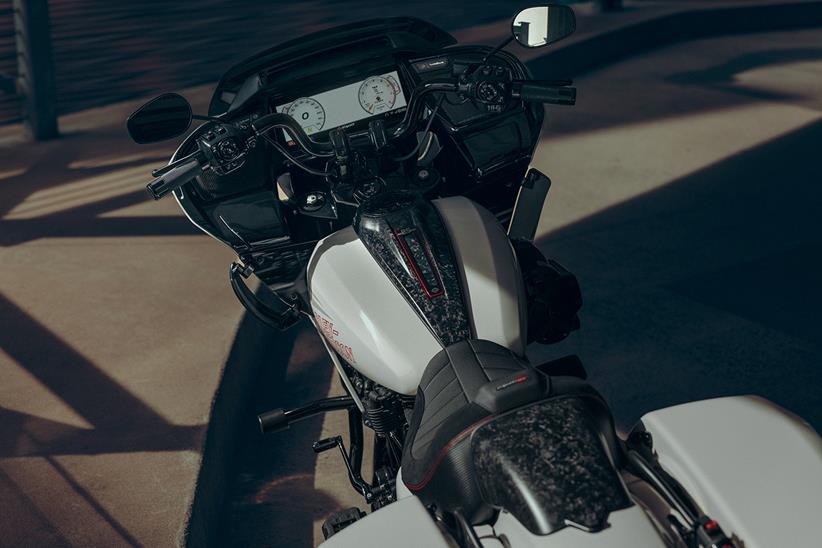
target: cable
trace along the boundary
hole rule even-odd
[[[427,135],[434,119],[442,102],[445,97],[445,94],[441,94],[435,106],[430,115],[425,128],[423,132],[424,135]],[[405,161],[409,159],[416,154],[419,150],[422,144],[423,140],[421,139],[410,153],[404,156],[394,159],[400,161]],[[430,141],[429,144],[430,147]]]
[[[322,177],[327,177],[331,175],[331,172],[317,170],[306,165],[299,161],[278,143],[267,134],[263,134],[263,138],[278,151],[290,161],[298,167],[311,174]]]

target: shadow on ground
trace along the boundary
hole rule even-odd
[[[241,418],[235,467],[228,497],[229,501],[219,544],[223,546],[270,546],[299,547],[312,545],[314,521],[340,509],[337,500],[315,489],[316,456],[310,446],[321,437],[322,417],[305,420],[289,430],[263,436],[259,429],[254,415],[279,407],[293,407],[328,395],[333,367],[317,334],[309,325],[278,335],[268,331],[271,340],[293,340],[293,350],[287,362],[287,370],[279,360],[262,366],[251,397],[251,412]],[[281,355],[284,345],[275,343],[271,348]]]
[[[554,233],[540,242],[542,249],[561,260],[578,275],[587,298],[582,313],[582,330],[557,347],[537,353],[541,356],[578,351],[590,371],[593,383],[606,395],[622,425],[628,425],[650,410],[689,401],[735,394],[759,394],[801,416],[820,432],[822,425],[819,390],[822,385],[822,289],[822,218],[819,207],[822,202],[822,173],[818,145],[822,140],[822,123],[817,122],[703,169]]]

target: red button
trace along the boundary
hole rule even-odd
[[[712,531],[718,528],[718,524],[716,520],[712,520],[705,525],[705,529],[708,531]]]

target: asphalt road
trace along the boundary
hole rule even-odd
[[[540,248],[577,274],[585,295],[581,330],[557,346],[528,349],[533,361],[570,353],[579,353],[589,371],[591,382],[607,397],[622,428],[628,427],[649,410],[689,401],[733,394],[759,394],[794,412],[822,432],[822,328],[822,205],[822,169],[818,162],[822,131],[822,30],[709,39],[669,47],[621,62],[578,79],[579,99],[575,109],[549,108],[543,139],[533,163],[555,181],[540,223]],[[339,416],[305,422],[305,427],[263,439],[250,424],[237,451],[240,458],[223,531],[226,544],[237,546],[307,546],[319,538],[317,526],[330,511],[357,503],[337,456],[314,457],[309,443],[344,426]],[[253,404],[259,410],[298,403],[339,389],[332,384],[332,370],[313,333],[302,330],[271,341],[271,348],[286,348],[259,381]],[[536,75],[550,73],[538,58],[530,61]]]

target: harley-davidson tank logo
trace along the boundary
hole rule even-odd
[[[354,358],[352,348],[341,341],[338,338],[340,334],[338,330],[334,328],[334,324],[333,321],[324,317],[315,311],[314,316],[319,326],[322,333],[340,355],[352,365],[356,364],[356,360]]]

